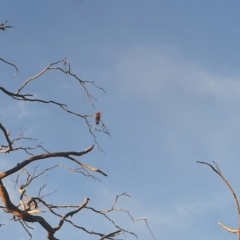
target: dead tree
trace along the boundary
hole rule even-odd
[[[0,117],[0,128],[4,142],[0,143],[0,153],[4,154],[8,157],[19,152],[23,152],[27,158],[17,160],[17,164],[9,169],[0,172],[0,198],[2,202],[1,210],[5,213],[12,216],[12,220],[20,222],[20,223],[31,239],[32,237],[32,229],[27,223],[38,223],[47,231],[47,239],[54,240],[58,239],[56,235],[63,228],[64,224],[69,224],[78,229],[86,233],[95,235],[97,239],[114,239],[121,234],[128,234],[137,237],[136,233],[130,231],[118,225],[108,214],[112,212],[123,212],[133,221],[144,221],[151,234],[152,234],[146,219],[135,219],[128,210],[115,207],[120,197],[131,197],[125,193],[117,195],[112,207],[107,210],[100,210],[90,206],[89,202],[90,200],[87,196],[83,196],[82,202],[77,205],[66,205],[50,204],[42,193],[46,186],[46,182],[40,187],[37,196],[32,196],[28,191],[35,180],[54,169],[64,168],[74,173],[75,172],[96,180],[95,174],[99,174],[106,177],[106,173],[98,168],[89,165],[79,160],[80,157],[90,153],[94,148],[95,144],[101,150],[95,135],[101,132],[109,135],[109,131],[103,121],[98,117],[97,121],[98,127],[94,123],[96,119],[95,110],[90,114],[81,114],[68,108],[67,104],[51,99],[45,99],[37,97],[32,93],[26,92],[26,87],[39,78],[47,72],[52,71],[59,72],[77,81],[91,105],[94,105],[94,98],[88,90],[90,85],[102,91],[105,91],[92,81],[86,81],[81,79],[72,71],[70,63],[66,57],[49,65],[33,76],[23,82],[15,91],[11,91],[1,84],[0,87],[0,93],[9,97],[14,101],[25,102],[32,104],[41,104],[46,107],[52,105],[56,107],[55,109],[63,111],[67,114],[83,120],[84,124],[88,129],[94,143],[94,145],[92,145],[81,151],[77,150],[61,151],[61,150],[53,152],[48,150],[48,146],[39,143],[31,145],[38,140],[26,135],[21,130],[18,136],[12,137],[11,129],[8,129],[7,123],[3,123]],[[107,233],[95,231],[90,223],[89,230],[69,218],[81,211],[82,209],[97,214],[110,223],[113,227],[113,231]],[[61,159],[63,158],[74,163],[77,167],[75,168],[60,163],[50,167],[47,167],[43,170],[39,171],[37,165],[32,172],[27,168],[36,162],[46,159],[54,159]],[[4,180],[15,175],[14,181],[19,193],[19,203],[14,205],[8,187],[4,184]],[[46,216],[43,217],[42,212],[47,212],[60,220],[56,226],[51,226]],[[0,64],[6,64],[15,68],[16,73],[13,75],[17,75],[18,71],[17,66],[4,58],[0,58]],[[0,25],[0,30],[6,30],[12,27],[7,25],[7,20]],[[60,214],[59,210],[63,211],[65,209],[70,209],[65,211],[65,214]],[[27,146],[24,144],[28,141]],[[67,193],[71,196],[71,192]],[[70,196],[69,201],[72,201]]]
[[[239,202],[235,193],[233,189],[229,183],[222,174],[219,167],[218,166],[214,160],[213,162],[215,166],[212,165],[208,163],[200,161],[197,161],[197,163],[203,164],[209,166],[223,181],[226,185],[230,192],[233,197],[236,206],[238,217],[238,229],[234,229],[230,228],[219,222],[218,223],[222,228],[231,233],[233,233],[237,234],[238,238],[238,240],[240,240],[240,209]]]

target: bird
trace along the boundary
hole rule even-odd
[[[8,21],[4,21],[6,22],[0,24],[0,30],[4,30],[3,31],[7,29],[7,28],[11,28],[14,26],[6,26],[6,25]]]
[[[97,112],[94,116],[96,124],[98,125],[101,117],[101,112]]]

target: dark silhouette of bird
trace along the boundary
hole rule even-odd
[[[8,21],[4,21],[6,22],[0,24],[0,30],[4,30],[3,31],[7,29],[7,28],[11,28],[14,26],[8,26],[6,25]]]
[[[96,124],[98,125],[101,117],[101,112],[97,112],[94,116]]]

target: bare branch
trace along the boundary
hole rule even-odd
[[[143,219],[137,219],[133,218],[133,217],[128,210],[126,210],[119,208],[115,208],[115,204],[116,205],[119,198],[119,197],[124,196],[131,197],[131,196],[125,193],[120,193],[122,194],[117,195],[115,200],[111,208],[112,209],[104,210],[97,210],[91,207],[86,207],[86,209],[89,209],[102,215],[111,222],[112,222],[113,225],[124,233],[124,232],[135,236],[137,239],[137,235],[134,233],[126,230],[117,225],[116,224],[110,217],[108,217],[107,213],[114,211],[119,211],[124,212],[130,217],[132,221],[144,221],[151,234],[154,239],[156,239],[153,234],[152,231],[149,226],[147,219],[141,218]]]
[[[101,173],[102,175],[107,176],[107,174],[102,171],[101,170],[88,165],[86,165],[73,158],[69,156],[67,156],[65,157],[73,161],[84,168],[92,171]]]
[[[22,162],[17,164],[15,167],[4,172],[0,173],[0,179],[2,179],[18,171],[23,168],[30,163],[35,161],[48,158],[61,157],[67,158],[71,160],[79,165],[84,168],[88,169],[92,171],[98,172],[105,176],[107,176],[107,174],[96,168],[86,165],[75,159],[70,156],[71,155],[77,156],[81,156],[88,153],[89,152],[94,148],[94,145],[92,145],[92,146],[81,152],[69,151],[71,152],[59,152],[47,153],[33,156]]]
[[[71,211],[63,216],[60,221],[58,226],[54,228],[54,231],[58,231],[62,226],[65,220],[68,216],[72,216],[71,217],[85,207],[88,203],[90,199],[89,198],[85,198],[83,203],[78,207],[79,208],[73,211]]]
[[[40,172],[41,173],[36,174],[36,169],[37,171],[38,166],[35,167],[32,174],[28,174],[30,173],[26,170],[28,169],[22,169],[22,171],[17,175],[16,180],[12,180],[15,184],[15,188],[19,180],[20,174],[21,176],[24,172],[27,176],[25,183],[20,186],[20,192],[21,192],[29,186],[32,182],[34,180],[42,175],[48,171],[52,170],[58,167],[62,167],[67,169],[73,172],[82,174],[87,177],[91,177],[94,181],[95,180],[101,181],[99,179],[88,173],[88,171],[83,168],[81,168],[84,171],[79,171],[81,170],[77,169],[73,169],[69,167],[62,164],[58,164],[51,167],[47,168]],[[46,179],[47,181],[47,175],[45,181],[45,182],[41,188],[40,186],[38,197],[40,197],[41,191],[47,186]],[[52,192],[52,193],[42,196],[41,195],[42,200],[43,198],[52,194],[57,191]],[[27,204],[29,207],[30,205],[33,200],[32,197]],[[36,205],[36,202],[33,203]],[[29,210],[28,213],[30,213]],[[35,210],[34,213],[36,212]],[[25,192],[24,193],[25,195]]]
[[[50,103],[57,105],[64,109],[63,107],[67,107],[65,106],[67,105],[59,103],[51,100],[45,101],[47,100],[36,99],[30,98],[28,97],[33,97],[33,95],[31,94],[18,94],[11,92],[0,86],[0,90],[6,94],[10,97],[11,97],[16,100],[25,101],[35,102],[39,102],[47,104],[51,104]]]
[[[24,221],[23,223],[20,219],[18,219],[18,223],[19,221],[20,223],[29,236],[30,238],[31,239],[32,239],[32,235],[28,230],[26,227],[27,226],[28,227],[29,227],[26,223],[26,226],[24,225]]]
[[[45,150],[41,144],[41,143],[36,145],[32,147],[18,147],[20,146],[15,147],[12,145],[18,145],[18,141],[23,140],[28,140],[33,141],[38,140],[28,137],[24,137],[21,133],[19,137],[12,140],[10,140],[9,135],[10,137],[10,133],[7,131],[8,140],[10,141],[10,145],[7,146],[3,145],[0,146],[0,153],[7,153],[15,151],[21,150],[30,155],[34,156],[34,154],[29,151],[41,148],[44,152],[49,152]]]
[[[66,208],[70,207],[79,208],[79,206],[72,206],[74,205],[66,206],[55,206],[48,204],[40,198],[35,198],[36,200],[40,202],[53,214],[58,217],[62,219],[64,217],[54,211],[53,208]],[[64,221],[68,222],[69,223],[73,226],[77,228],[82,230],[87,233],[90,234],[99,235],[97,236],[103,237],[104,235],[104,234],[92,231],[90,231],[83,227],[79,226],[75,224],[71,221],[65,218]]]
[[[63,60],[60,60],[56,62],[49,65],[37,74],[30,78],[25,81],[21,87],[17,90],[16,94],[19,94],[22,89],[30,82],[34,80],[42,75],[48,70],[49,70],[51,66],[55,65],[61,62],[63,62]]]
[[[231,233],[238,233],[239,230],[237,229],[233,229],[229,228],[222,224],[223,223],[218,222],[219,225],[224,229]]]
[[[100,239],[100,240],[104,240],[105,239],[116,235],[120,233],[122,231],[120,230],[116,230],[118,231],[113,231],[115,232],[110,233],[105,236],[101,238]]]
[[[70,63],[67,58],[65,58],[56,62],[52,63],[45,68],[37,74],[30,78],[25,81],[21,87],[17,90],[17,94],[19,94],[22,89],[30,82],[38,78],[46,72],[46,71],[51,70],[58,70],[65,74],[69,75],[76,79],[84,89],[84,92],[87,96],[91,104],[93,105],[93,99],[96,100],[89,92],[87,87],[86,84],[91,84],[95,86],[97,88],[104,92],[106,91],[102,88],[96,85],[94,81],[85,81],[81,79],[75,74],[71,72],[71,68]],[[57,65],[62,62],[65,68],[64,70],[62,67],[57,67]]]
[[[10,133],[0,122],[0,128],[3,132],[6,139],[8,143],[8,145],[0,145],[0,153],[8,153],[12,151],[22,150],[26,152],[28,155],[32,155],[32,156],[34,155],[30,152],[28,151],[33,150],[39,148],[46,152],[48,152],[41,146],[43,145],[39,144],[33,147],[13,147],[14,143],[15,144],[17,145],[18,141],[23,140],[35,141],[38,140],[30,137],[24,137],[24,134],[21,132],[19,136],[16,138],[12,140],[10,140]]]
[[[91,130],[93,129],[96,131],[102,131],[110,136],[110,134],[108,130],[104,124],[102,124],[102,130],[100,130],[98,129],[89,122],[88,117],[92,117],[94,115],[90,114],[86,115],[82,115],[73,111],[67,109],[67,105],[62,103],[61,103],[51,100],[34,99],[32,94],[19,94],[19,93],[27,84],[28,83],[33,80],[32,78],[30,79],[28,79],[16,93],[11,92],[0,86],[0,90],[2,91],[9,96],[16,100],[34,102],[38,102],[46,104],[53,104],[58,106],[65,111],[70,114],[85,119],[85,121],[89,129],[89,131],[94,138],[94,142],[98,145],[99,149],[101,149],[99,146],[99,145],[96,140],[96,136],[94,132]],[[85,85],[84,81],[78,78],[79,82],[83,81],[84,82],[80,84],[82,85]],[[87,89],[85,86],[85,91],[87,91]],[[89,95],[90,98],[93,96]]]
[[[14,67],[16,71],[17,72],[13,74],[12,77],[13,77],[18,74],[18,69],[16,65],[11,63],[7,61],[2,58],[0,58],[0,62],[1,61],[5,63]],[[0,29],[1,29],[1,28],[0,27]]]
[[[9,138],[9,134],[7,130],[5,129],[1,123],[0,124],[0,128],[4,134],[5,137],[7,142],[8,142],[8,148],[7,146],[6,152],[10,152],[8,151],[12,150],[12,144]]]
[[[235,193],[233,189],[226,179],[225,179],[220,171],[219,167],[218,166],[215,161],[214,163],[216,167],[215,169],[211,164],[205,162],[199,161],[196,162],[198,163],[207,165],[212,168],[213,171],[218,174],[223,181],[227,186],[230,191],[232,196],[233,196],[237,210],[238,218],[238,240],[240,240],[240,231],[239,233],[240,229],[240,209],[239,202]],[[218,224],[221,225],[222,227],[225,225]],[[230,229],[226,227],[225,229]]]

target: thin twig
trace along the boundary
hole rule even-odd
[[[16,65],[5,60],[6,59],[0,58],[0,62],[1,61],[5,63],[14,67],[16,71],[17,72],[13,74],[12,77],[13,77],[18,74],[18,69]],[[1,30],[1,26],[0,28]]]

